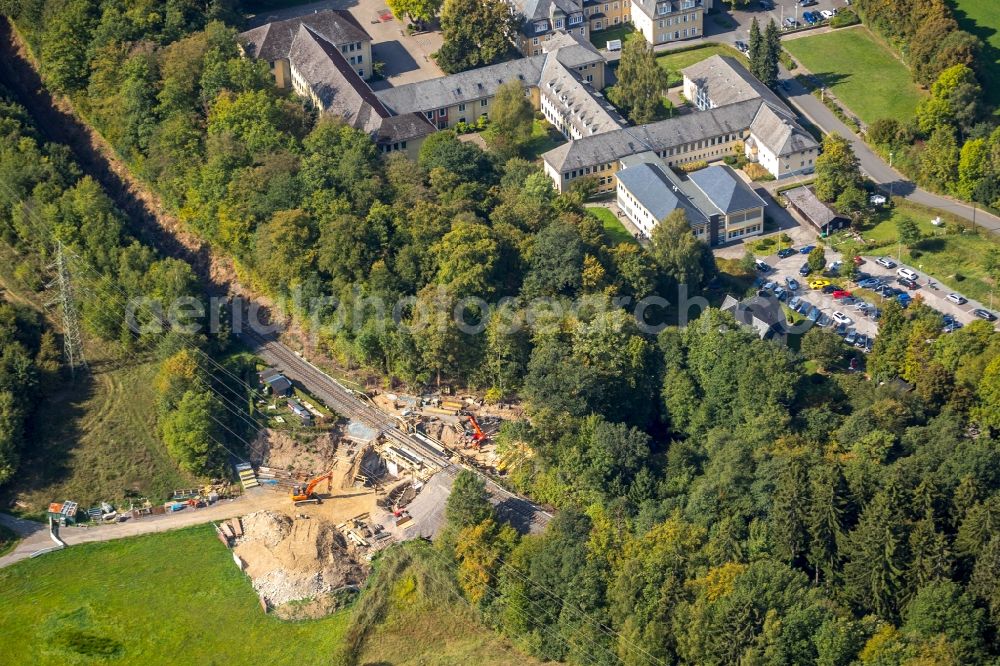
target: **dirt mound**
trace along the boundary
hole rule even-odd
[[[316,599],[358,585],[367,574],[367,569],[354,556],[342,534],[328,521],[318,518],[292,518],[279,513],[265,511],[243,517],[244,536],[235,547],[235,552],[246,564],[246,573],[251,577],[254,588],[275,607],[291,602]]]
[[[298,470],[315,473],[335,467],[338,436],[332,433],[322,433],[312,437],[294,438],[288,433],[272,429],[262,429],[250,445],[250,460],[256,464],[284,470]]]

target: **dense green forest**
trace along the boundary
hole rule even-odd
[[[886,308],[868,374],[814,371],[830,364],[824,345],[806,345],[812,360],[761,340],[712,308],[689,326],[648,334],[611,297],[669,293],[679,284],[701,288],[717,271],[710,255],[678,218],[661,225],[649,251],[630,244],[612,245],[577,193],[557,195],[537,166],[517,157],[505,160],[441,131],[426,141],[417,163],[379,156],[366,135],[316,117],[298,101],[273,91],[264,68],[237,57],[231,13],[221,2],[20,2],[14,18],[40,58],[48,83],[66,94],[186,224],[235,259],[260,289],[280,298],[333,297],[320,320],[342,318],[349,324],[324,333],[329,352],[409,382],[457,381],[485,389],[491,398],[525,397],[530,420],[505,424],[497,440],[501,450],[519,460],[509,478],[517,488],[559,509],[545,534],[521,538],[497,520],[473,476],[457,479],[439,549],[456,562],[464,591],[486,620],[534,656],[577,663],[800,664],[960,664],[996,662],[1000,622],[1000,457],[1000,337],[984,322],[942,336],[939,316],[927,307]],[[118,215],[72,217],[77,206],[103,202],[90,181],[75,177],[64,151],[38,143],[21,120],[17,131],[31,140],[6,140],[1,173],[49,169],[21,183],[2,209],[5,241],[21,249],[41,241],[19,222],[24,199],[53,215],[51,224],[109,276],[141,292],[122,257],[159,261],[127,242]],[[505,303],[490,314],[482,335],[466,335],[451,323],[410,334],[380,322],[364,303],[405,298],[443,310],[467,295]],[[175,347],[160,379],[165,408],[206,409],[182,379],[197,374]],[[552,306],[515,331],[505,323],[527,320],[527,305],[539,297]],[[555,307],[582,298],[588,307]]]

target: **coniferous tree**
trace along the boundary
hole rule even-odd
[[[758,20],[755,16],[752,20],[749,36],[749,50],[750,70],[757,78],[762,78],[761,73],[762,69],[761,64],[763,60],[765,44]]]
[[[764,46],[763,50],[764,54],[760,66],[760,71],[757,75],[760,80],[767,86],[772,87],[776,85],[778,80],[779,66],[781,49],[780,34],[778,26],[772,19],[766,27],[764,37]]]

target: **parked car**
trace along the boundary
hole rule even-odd
[[[888,257],[881,257],[876,260],[877,264],[885,268],[890,269],[896,268],[897,264]]]
[[[783,259],[793,255],[797,252],[792,248],[783,248],[776,253],[778,257]]]
[[[749,51],[749,46],[745,42],[738,40],[734,43],[737,50],[746,55]]]
[[[775,7],[773,0],[760,0],[759,3],[760,7],[764,10],[773,10]]]
[[[832,295],[834,299],[840,299],[845,298],[851,296],[851,292],[846,290],[839,289],[834,291]]]
[[[900,277],[896,279],[898,283],[912,290],[918,289],[919,285],[913,280],[909,278],[904,277]]]
[[[822,313],[816,323],[820,327],[827,327],[832,324],[832,320],[829,316],[824,313]]]
[[[799,24],[794,18],[786,17],[783,22],[784,27],[787,29],[796,28]]]
[[[804,255],[808,255],[815,247],[814,245],[807,245],[799,249],[799,253]]]
[[[912,299],[906,292],[902,293],[896,294],[896,297],[898,301],[903,308],[907,308],[910,303],[911,303]]]
[[[809,288],[816,290],[820,289],[831,284],[829,280],[823,279],[814,279],[809,282]]]
[[[822,313],[817,307],[813,306],[806,317],[815,324],[817,322]]]
[[[947,300],[957,305],[963,305],[969,301],[963,296],[957,293],[949,293],[946,297]]]
[[[825,20],[829,20],[833,18],[836,14],[836,10],[830,9],[820,11],[821,18]]]
[[[786,277],[785,282],[788,289],[795,291],[800,288],[800,283],[795,279],[791,277]]]
[[[769,280],[764,283],[762,287],[765,290],[773,290],[776,286],[777,283]]]
[[[812,12],[807,11],[803,13],[803,18],[807,24],[812,25],[817,24],[818,20]]]
[[[991,312],[982,308],[977,308],[972,311],[973,315],[981,319],[988,321],[996,321],[997,316]]]
[[[829,284],[822,287],[822,293],[829,295],[833,294],[833,293],[839,289],[835,285]]]
[[[839,260],[836,260],[829,265],[829,270],[835,273],[839,271],[843,264],[843,262]]]
[[[866,272],[860,271],[855,271],[853,275],[853,280],[856,282],[860,282],[861,280],[870,279],[874,276]]]
[[[867,278],[861,280],[857,283],[859,288],[869,289],[873,289],[881,285],[882,285],[882,280],[875,278]]]
[[[848,316],[842,312],[837,311],[833,313],[833,320],[840,324],[844,324],[849,325],[853,323],[853,320]]]
[[[862,351],[865,353],[869,353],[872,351],[874,342],[874,337],[868,335],[864,349]]]
[[[860,266],[864,264],[865,263],[865,259],[859,255],[855,255],[852,260],[855,266]]]
[[[761,260],[755,260],[755,267],[758,271],[766,273],[772,270],[771,266],[765,262]]]
[[[851,296],[846,296],[839,300],[843,306],[850,306],[856,303],[858,300]]]
[[[869,339],[867,335],[863,334],[858,334],[857,338],[854,344],[855,347],[859,348],[863,348],[867,346]]]
[[[813,6],[817,4],[818,4],[818,0],[799,0],[799,5],[802,7],[806,7]]]
[[[848,332],[848,328],[846,324],[837,324],[834,330],[840,337],[844,337]]]
[[[796,309],[796,312],[803,315],[807,314],[813,306],[809,302],[802,300]]]
[[[800,267],[799,272],[800,276],[805,277],[809,275],[811,270],[807,261]]]
[[[792,310],[796,310],[799,305],[802,301],[801,297],[795,296],[789,300],[788,305]]]
[[[858,334],[854,329],[850,329],[844,339],[844,342],[849,345],[854,345],[857,339]]]
[[[789,292],[780,286],[776,286],[774,290],[774,295],[778,300],[783,302],[787,300],[789,296]]]

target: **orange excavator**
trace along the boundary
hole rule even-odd
[[[323,481],[327,481],[327,493],[330,493],[332,482],[332,471],[311,480],[305,485],[297,484],[292,487],[291,498],[296,506],[307,503],[314,502],[320,505],[321,499],[315,492],[316,486]]]
[[[474,446],[478,447],[486,437],[486,436],[473,415],[469,413],[469,419],[474,431],[472,438],[473,438]]]

